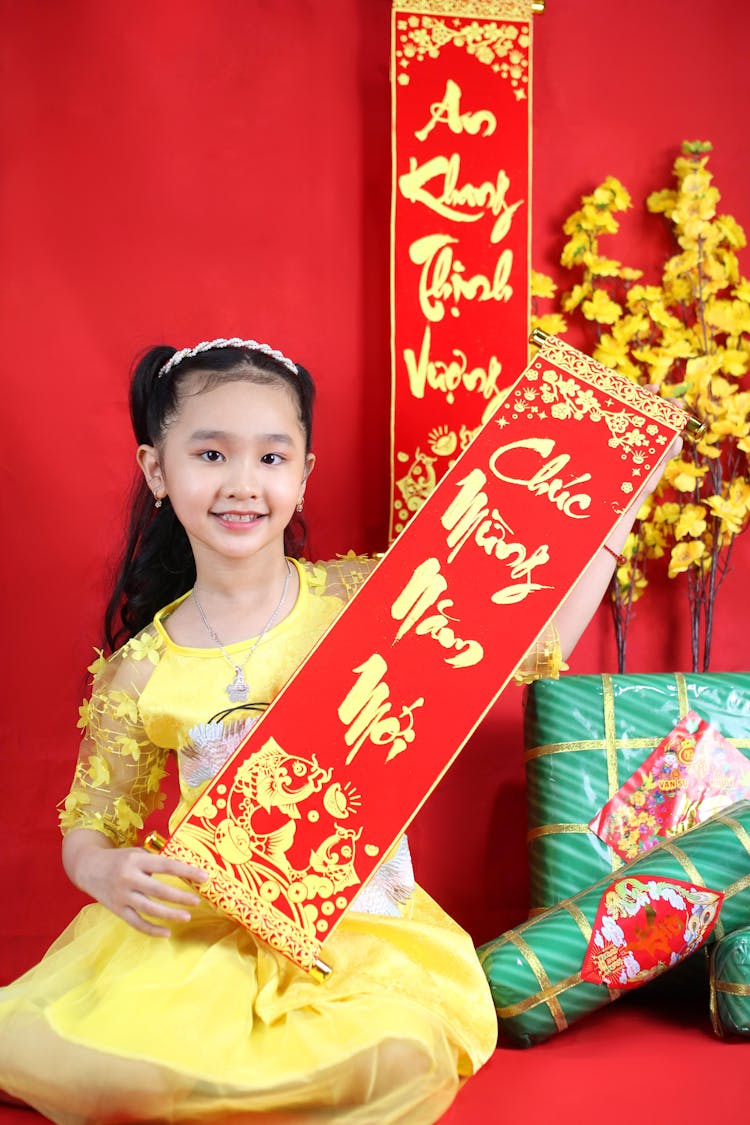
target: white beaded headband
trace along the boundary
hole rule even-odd
[[[293,362],[279,351],[272,348],[267,344],[251,340],[243,340],[239,338],[220,338],[210,341],[204,341],[191,348],[186,348],[175,352],[159,371],[157,378],[161,378],[185,359],[192,358],[206,351],[219,348],[244,348],[263,353],[283,364],[293,374],[298,374],[298,368]]]

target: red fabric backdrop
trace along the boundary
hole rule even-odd
[[[389,99],[387,70],[390,0],[166,0],[162,1],[0,0],[3,285],[0,307],[6,435],[2,454],[4,548],[0,589],[5,665],[2,683],[0,829],[5,887],[0,953],[0,983],[28,967],[82,902],[61,873],[54,805],[67,789],[77,745],[75,722],[93,644],[97,642],[108,565],[122,522],[133,453],[124,404],[132,355],[152,342],[186,343],[235,332],[269,341],[310,366],[320,386],[316,468],[307,505],[314,555],[383,548],[387,531],[389,363],[388,344]],[[750,17],[743,0],[709,8],[702,0],[666,0],[597,5],[585,0],[548,0],[548,11],[537,19],[535,40],[533,254],[535,268],[552,272],[562,245],[561,223],[583,193],[611,172],[625,181],[637,201],[668,182],[674,156],[684,138],[711,139],[722,207],[750,229],[750,160],[740,108],[747,105],[745,56]],[[420,879],[482,942],[522,918],[526,902],[519,690],[510,689],[420,814],[411,834]],[[642,602],[631,643],[630,668],[644,672],[685,668],[690,658],[682,599],[670,583],[669,598]],[[744,541],[720,601],[713,669],[746,669],[747,598],[743,586],[750,542]],[[574,672],[613,670],[614,645],[603,613],[575,653]],[[637,211],[623,221],[631,261],[663,258],[657,219]]]

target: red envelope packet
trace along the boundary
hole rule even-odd
[[[679,880],[643,875],[621,878],[610,885],[602,896],[581,972],[581,979],[620,990],[638,987],[669,969],[696,951],[708,938],[717,920],[724,897],[724,893]]]
[[[717,729],[691,710],[671,731],[589,824],[592,831],[626,861],[634,859],[666,838],[689,830],[736,801],[750,797],[750,762]]]

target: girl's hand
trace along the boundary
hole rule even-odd
[[[81,829],[69,833],[64,842],[64,863],[71,880],[81,889],[137,930],[153,936],[170,936],[170,930],[150,919],[178,922],[190,921],[190,914],[184,907],[198,904],[200,898],[190,891],[163,881],[155,876],[166,875],[193,882],[202,882],[208,877],[205,871],[169,857],[152,854],[139,847],[117,848],[101,833]]]

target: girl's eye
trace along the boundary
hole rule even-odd
[[[282,455],[277,453],[266,453],[261,458],[261,463],[269,465],[274,465],[282,463],[283,459]]]
[[[201,459],[213,463],[219,462],[224,459],[222,454],[216,450],[205,450],[200,455]]]

